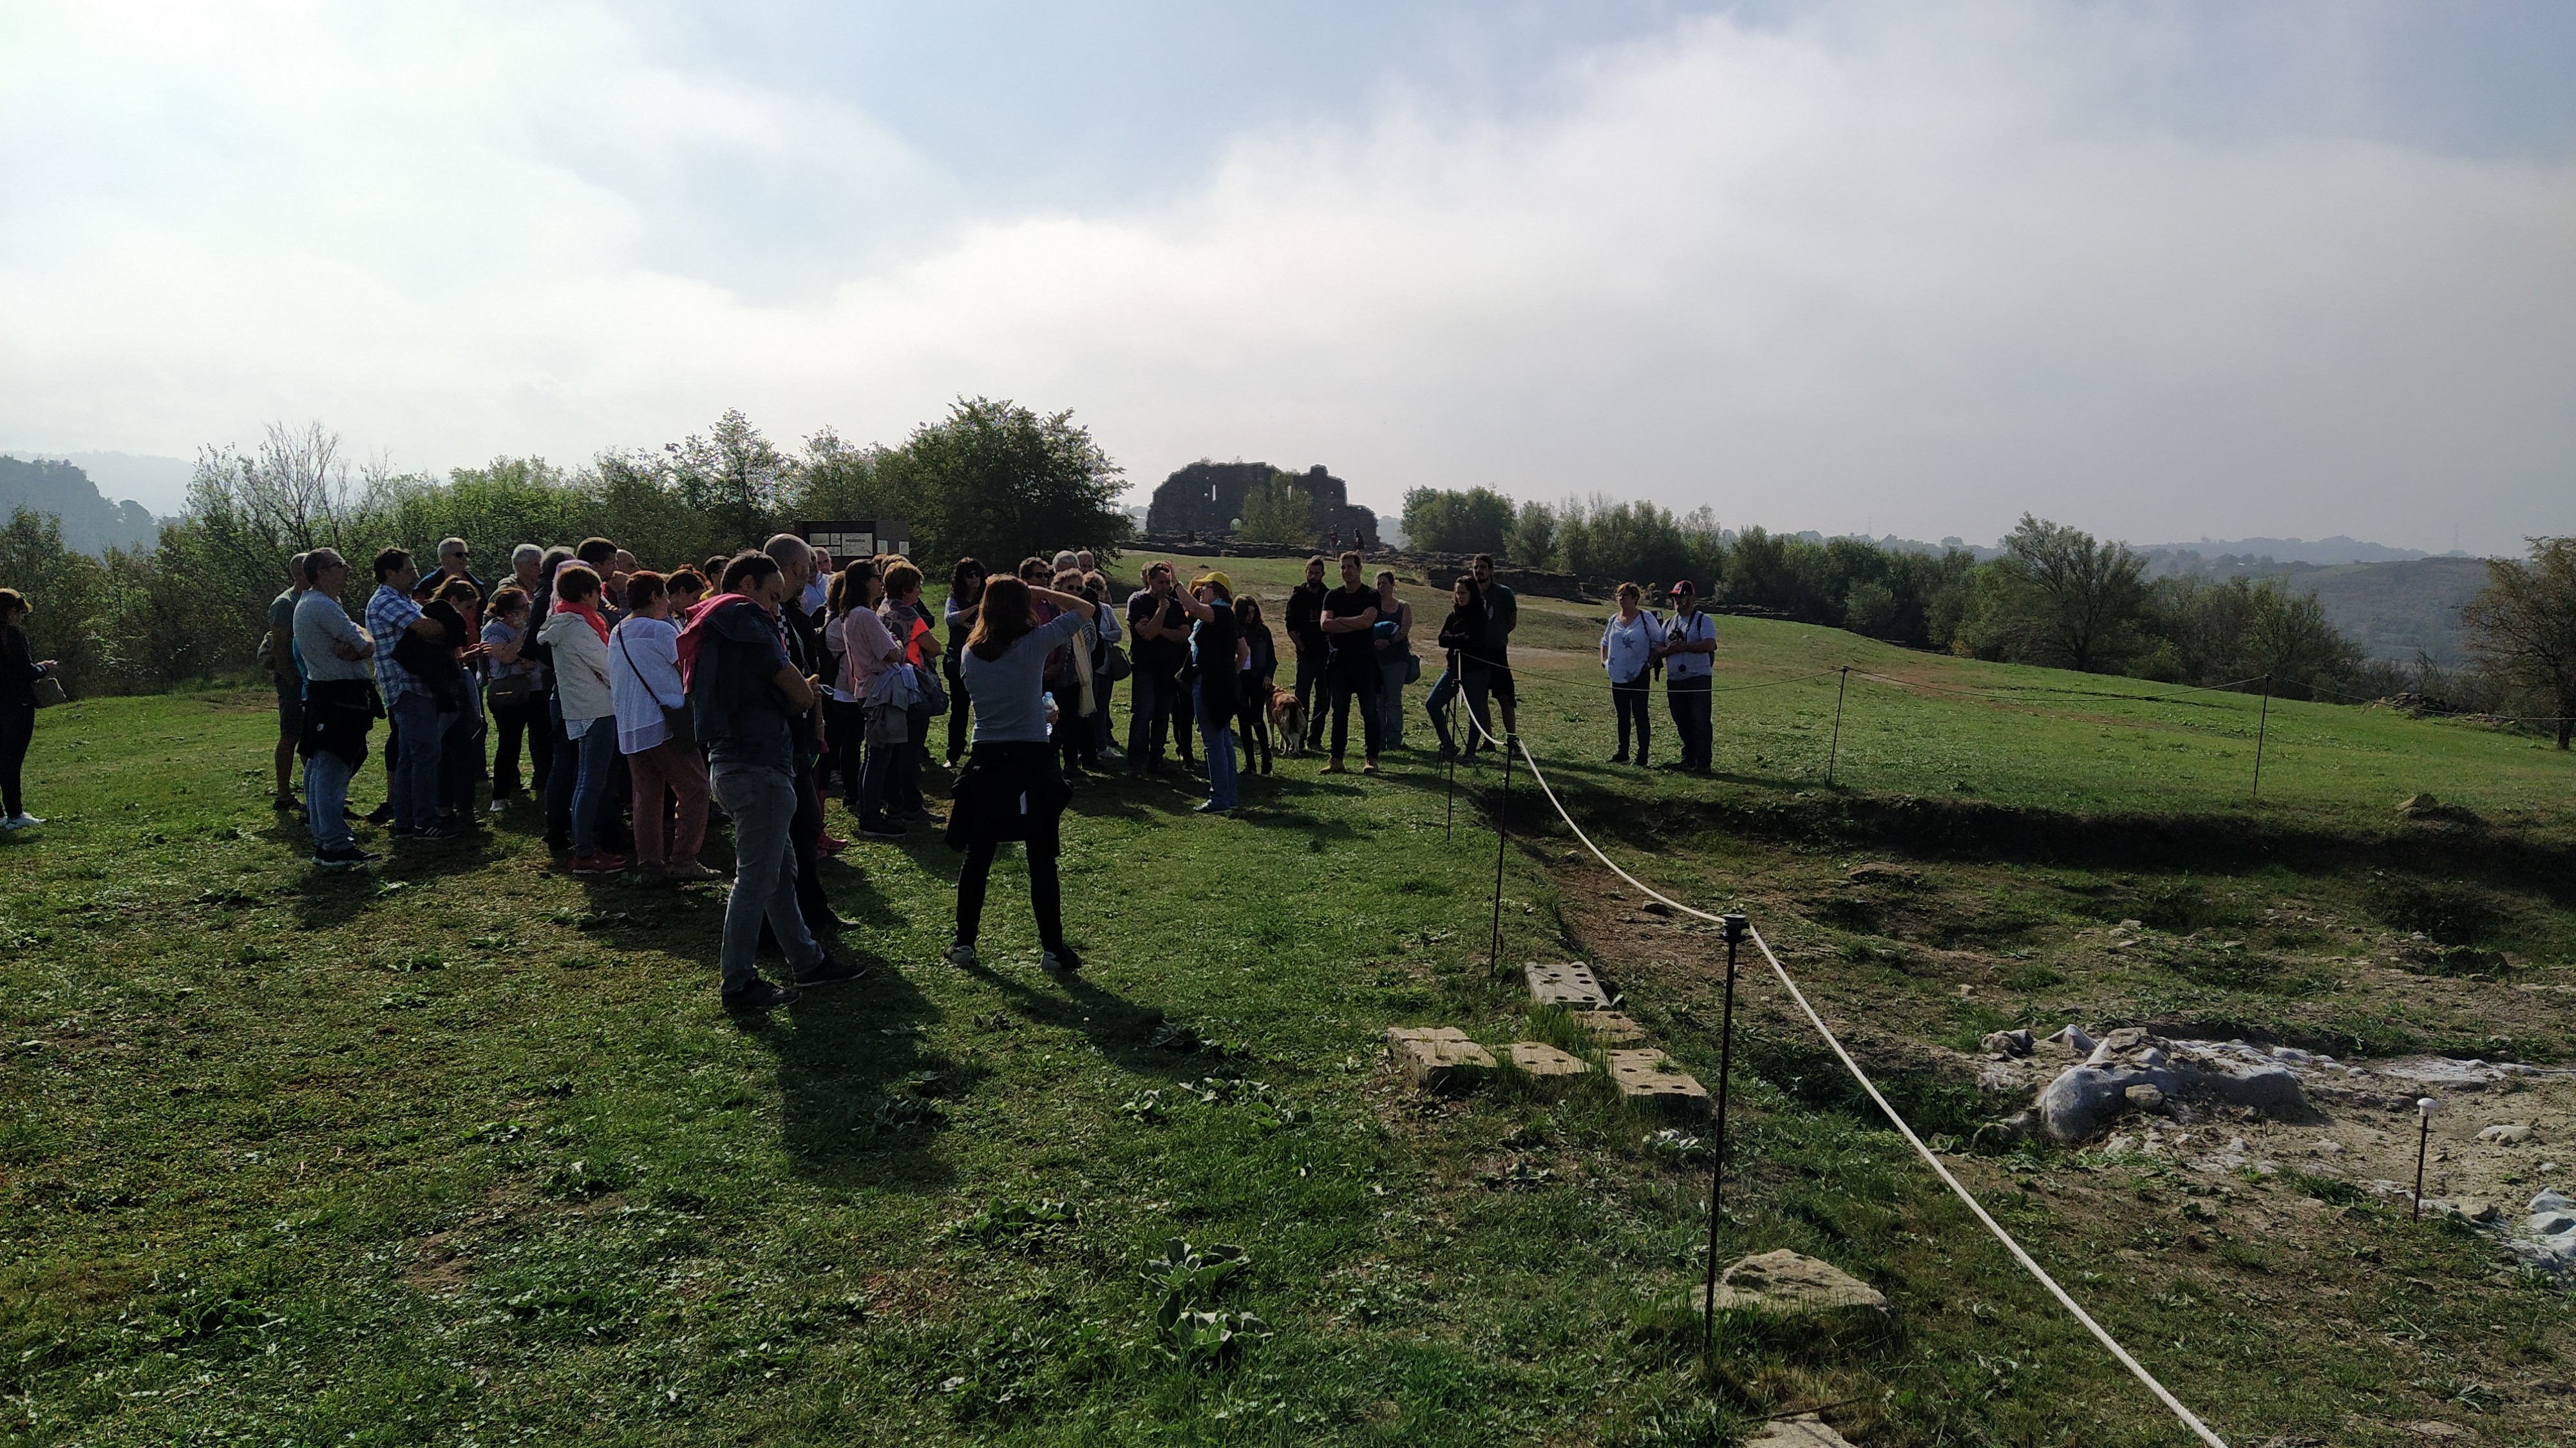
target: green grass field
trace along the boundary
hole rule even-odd
[[[1557,1096],[1512,1079],[1457,1100],[1407,1092],[1377,1044],[1388,1024],[1458,1024],[1488,1043],[1566,1034],[1487,968],[1498,770],[1463,774],[1455,808],[1428,754],[1399,754],[1387,779],[1317,778],[1312,757],[1247,784],[1243,819],[1199,819],[1184,784],[1092,785],[1067,819],[1067,918],[1093,969],[1071,984],[1039,975],[1014,857],[999,867],[980,972],[943,966],[956,858],[934,837],[851,848],[825,876],[872,976],[752,1026],[726,1019],[712,988],[721,890],[578,881],[549,868],[531,813],[353,876],[315,872],[263,796],[272,718],[257,693],[80,702],[41,718],[29,794],[48,827],[0,842],[8,1094],[1,1104],[0,1431],[10,1443],[1722,1443],[1774,1410],[1819,1405],[1859,1444],[2180,1444],[2181,1433],[1971,1222],[1768,999],[1750,991],[1724,1257],[1786,1245],[1828,1257],[1890,1293],[1888,1323],[1834,1332],[1731,1314],[1707,1375],[1683,1301],[1704,1267],[1706,1168],[1596,1086]],[[1975,1092],[1933,1053],[2001,1023],[2193,1013],[2416,1047],[2566,1051],[2565,984],[2576,979],[2567,850],[2571,761],[2520,737],[2328,706],[2274,703],[2259,806],[2249,800],[2256,699],[1910,655],[1823,629],[1725,620],[1720,688],[1852,665],[1915,684],[1851,683],[1834,788],[1823,786],[1830,677],[1718,695],[1718,779],[1612,770],[1588,610],[1529,600],[1522,728],[1581,820],[1663,887],[1752,910],[1926,1132],[1973,1131]],[[2496,1443],[2563,1443],[2576,1312],[2465,1229],[2337,1200],[2329,1231],[2258,1224],[2329,1186],[2249,1178],[2218,1200],[2147,1165],[2028,1150],[1955,1159],[2000,1217],[2231,1442],[2413,1443],[2404,1422],[2443,1416]],[[1504,874],[1505,959],[1614,959],[1635,1010],[1677,1060],[1715,1081],[1711,940],[1633,913],[1519,786]],[[2401,999],[2359,975],[2350,932],[2259,930],[2266,904],[2295,895],[2321,911],[2501,950],[2510,970]],[[2160,928],[2252,930],[2260,969],[2101,958],[2082,932],[2140,911]],[[1842,883],[1854,860],[1915,859],[1926,885],[1899,902]],[[2418,791],[2475,812],[2435,828],[2392,809]],[[1241,583],[1283,593],[1296,566],[1227,560]]]

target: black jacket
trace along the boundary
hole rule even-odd
[[[0,705],[34,708],[33,682],[45,675],[32,658],[31,645],[22,627],[11,624],[0,627]]]
[[[1285,626],[1299,654],[1322,653],[1327,647],[1327,639],[1320,627],[1321,612],[1327,589],[1323,584],[1300,584],[1291,594],[1286,608]]]
[[[1482,655],[1486,641],[1487,619],[1481,606],[1472,604],[1464,607],[1454,607],[1442,625],[1437,638],[1438,646],[1445,650],[1454,651],[1464,650],[1471,655]]]

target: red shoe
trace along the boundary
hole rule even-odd
[[[849,842],[845,839],[831,836],[827,833],[821,837],[817,847],[819,852],[825,854],[835,854],[846,848]]]
[[[589,856],[576,858],[569,864],[571,873],[582,875],[612,874],[623,871],[628,863],[625,857],[610,853],[602,852]]]

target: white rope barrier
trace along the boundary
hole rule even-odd
[[[2177,1418],[2211,1448],[2228,1446],[2106,1331],[1992,1216],[1924,1143],[1887,1100],[1809,1002],[1757,929],[1750,934],[1787,992],[1857,1082],[1918,1155],[2023,1267]],[[1548,800],[1570,831],[1600,863],[1641,893],[1673,909],[1713,924],[1724,924],[1720,917],[1673,899],[1645,884],[1611,860],[1570,817],[1525,743],[1518,750]],[[1476,729],[1497,748],[1507,747],[1479,724]]]

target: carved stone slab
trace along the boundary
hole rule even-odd
[[[1387,1045],[1413,1085],[1426,1089],[1437,1090],[1470,1083],[1490,1074],[1497,1066],[1492,1054],[1454,1027],[1390,1027],[1386,1033]]]
[[[1587,965],[1574,962],[1558,964],[1525,963],[1524,972],[1534,1000],[1541,1005],[1560,1005],[1572,1010],[1608,1010],[1609,1000]]]
[[[1662,1051],[1650,1048],[1610,1051],[1606,1058],[1611,1077],[1625,1098],[1633,1104],[1649,1106],[1677,1115],[1706,1116],[1710,1109],[1710,1098],[1703,1085],[1668,1059]]]

